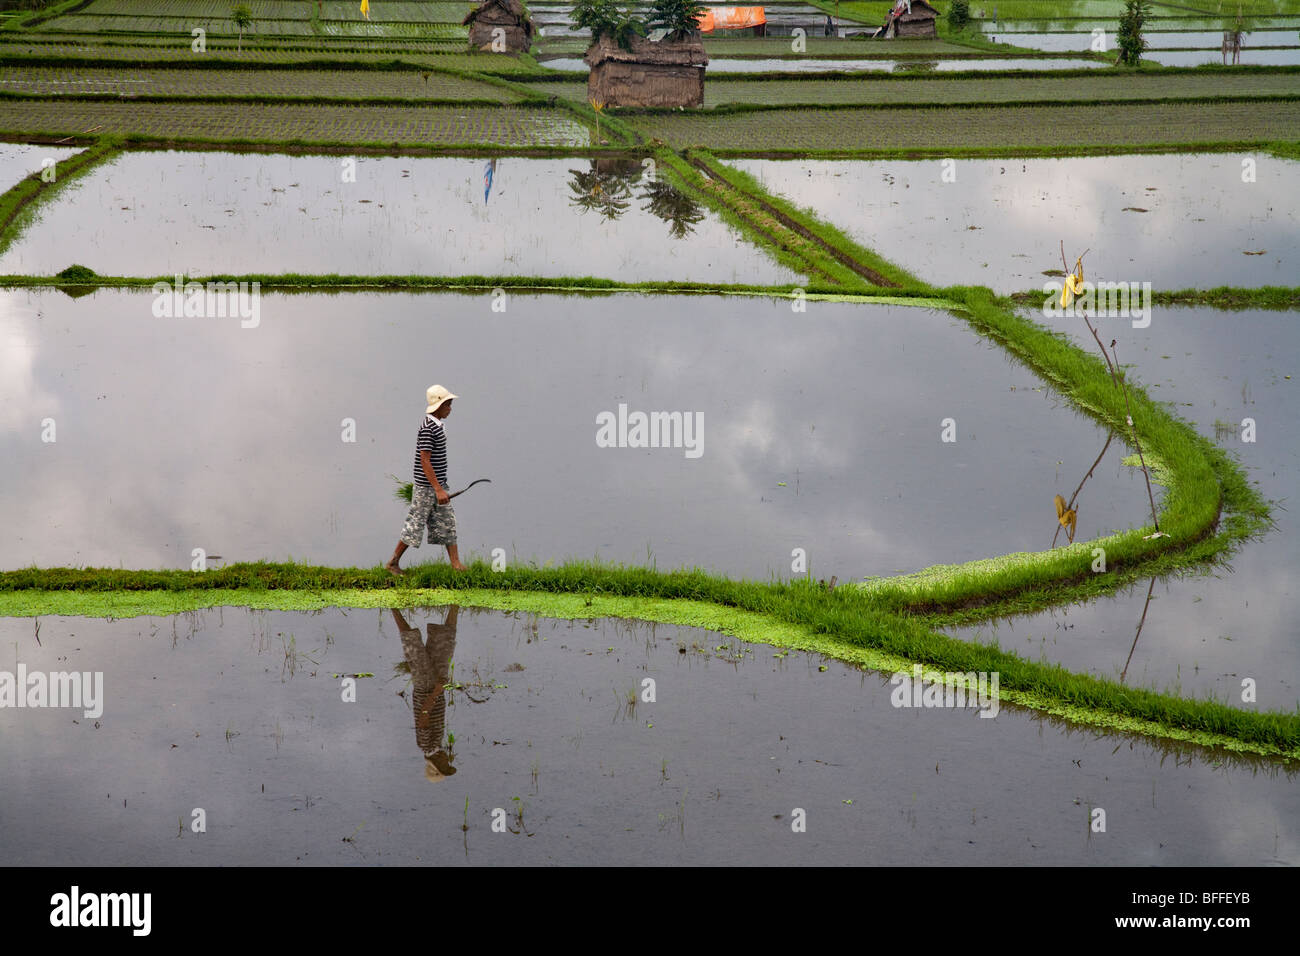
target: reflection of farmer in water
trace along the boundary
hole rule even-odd
[[[438,781],[457,772],[452,763],[453,757],[444,746],[446,731],[446,699],[443,692],[450,678],[451,659],[455,648],[458,606],[449,605],[444,624],[426,623],[428,642],[422,641],[419,629],[408,625],[400,610],[392,608],[392,614],[400,635],[405,656],[413,682],[412,698],[416,739],[425,759],[425,774],[430,781]]]

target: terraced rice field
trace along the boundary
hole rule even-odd
[[[1085,18],[1072,20],[1000,21],[996,24],[988,19],[975,24],[982,33],[996,35],[1000,39],[1004,33],[1036,33],[1042,36],[1100,29],[1110,34],[1116,30],[1116,18]],[[1200,15],[1187,11],[1185,16],[1154,17],[1149,22],[1152,35],[1167,31],[1221,31],[1235,22],[1235,12],[1230,17]],[[1243,16],[1243,30],[1288,30],[1300,28],[1300,14],[1276,16]]]
[[[229,19],[231,5],[223,0],[132,0],[128,4],[117,0],[95,0],[90,5],[70,15],[60,16],[41,25],[48,30],[50,23],[64,23],[76,19],[93,20],[100,29],[115,29],[114,23],[140,20],[160,22]],[[392,2],[377,0],[371,4],[368,22],[384,24],[459,22],[474,4],[468,2]],[[317,19],[317,4],[312,0],[245,0],[256,22],[309,23]],[[350,0],[328,0],[321,6],[320,21],[366,21],[359,12],[359,4]],[[129,28],[148,29],[143,26]]]
[[[1076,62],[966,35],[902,42],[712,36],[704,109],[591,113],[585,83],[520,58],[469,53],[460,22],[469,2],[360,0],[249,0],[256,23],[238,45],[228,0],[96,0],[24,30],[0,29],[0,142],[0,273],[0,524],[0,632],[17,662],[109,670],[106,720],[71,728],[64,713],[2,714],[0,803],[25,823],[8,856],[22,863],[635,862],[1293,865],[1300,862],[1294,587],[1300,563],[1285,501],[1296,488],[1294,403],[1300,73],[1284,69],[1127,71],[1089,57],[1091,74],[1049,75]],[[451,426],[455,482],[493,478],[456,504],[466,573],[412,551],[400,583],[382,568],[400,521],[390,471],[410,477],[410,433],[436,380],[462,392]],[[352,615],[338,608],[460,601],[543,616],[467,619],[448,705],[462,775],[441,783],[413,745],[402,663],[414,668],[401,611]],[[1044,281],[1059,275],[1059,243],[1098,277],[1151,281],[1155,305],[1097,323],[1124,370],[1124,397],[1075,317],[1031,322]],[[899,709],[888,675],[911,665],[1002,674],[1003,714]],[[974,0],[975,18],[1068,30],[1113,29],[1123,0]],[[697,439],[611,442],[595,426],[626,406],[681,408]],[[158,292],[157,275],[229,273],[264,286],[232,311]],[[1170,28],[1212,31],[1237,0],[1155,4]],[[198,783],[226,799],[207,838],[172,828]],[[814,0],[842,23],[879,24],[893,0]],[[836,63],[915,74],[793,79],[775,74]],[[341,703],[329,667],[373,669],[358,701]],[[1247,17],[1290,15],[1300,30],[1300,0],[1240,0]],[[639,715],[626,682],[648,671],[663,683]],[[1250,311],[1177,314],[1169,299],[1250,305]],[[555,35],[532,53],[577,59],[586,40]],[[1139,573],[1164,598],[1148,615],[1129,595]],[[485,836],[496,805],[515,808],[510,835]],[[100,623],[68,615],[129,611],[158,617]],[[810,808],[808,835],[790,838],[789,807]],[[1153,468],[1151,489],[1131,455],[1139,433]],[[1044,72],[926,75],[1043,63]],[[777,3],[780,30],[817,12]],[[563,5],[546,5],[546,24],[570,34]],[[1216,585],[1172,576],[1216,567]],[[208,30],[207,53],[191,52],[192,28]],[[611,614],[661,625],[599,623]]]
[[[705,86],[705,108],[730,103],[764,105],[895,105],[901,103],[934,104],[1020,102],[1060,103],[1095,100],[1224,98],[1231,97],[1300,96],[1300,75],[1286,72],[1231,75],[1210,75],[1150,73],[1134,77],[1109,75],[964,78],[959,81],[941,78],[909,78],[903,81],[872,77],[849,81],[838,79],[710,79]],[[584,98],[586,82],[530,82],[529,87],[571,99]]]
[[[85,174],[63,201],[43,207],[40,220],[0,257],[0,274],[54,274],[74,260],[103,274],[242,274],[250,272],[481,276],[519,274],[557,278],[581,274],[621,280],[796,284],[803,279],[751,245],[706,208],[669,194],[656,216],[642,165],[633,158],[614,171],[579,158],[555,159],[367,156],[358,160],[356,183],[342,182],[338,156],[281,156],[252,153],[131,151]],[[495,174],[489,200],[484,194],[485,167]],[[611,199],[592,196],[593,184]]]
[[[1099,68],[1107,64],[1095,59],[1078,57],[965,58],[952,60],[897,60],[861,58],[839,59],[824,58],[810,59],[782,58],[778,59],[730,58],[717,57],[710,61],[709,70],[716,76],[726,77],[737,73],[770,76],[827,73],[849,74],[891,72],[947,73],[952,72],[1002,72],[1012,70],[1042,71],[1047,70],[1079,70]],[[572,57],[544,61],[541,65],[559,71],[578,73],[588,71],[588,66],[582,58]]]
[[[1255,182],[1241,181],[1242,157],[1235,153],[1206,155],[1135,155],[1010,160],[1006,159],[962,160],[956,181],[944,183],[940,161],[861,160],[732,160],[727,163],[755,177],[765,189],[819,214],[871,247],[889,246],[904,261],[933,263],[929,269],[940,284],[981,285],[1003,294],[1036,289],[1061,265],[1058,244],[1064,230],[1087,237],[1089,275],[1110,280],[1141,278],[1159,289],[1283,286],[1300,272],[1300,210],[1277,198],[1300,179],[1300,162],[1254,155]]]
[[[1139,105],[1119,111],[1107,106],[1079,106],[1071,109],[1068,130],[1062,129],[1060,110],[1049,106],[975,107],[951,111],[932,109],[848,109],[832,111],[770,111],[717,115],[679,113],[631,117],[629,122],[644,135],[671,142],[722,150],[771,151],[792,150],[939,149],[947,147],[995,147],[1012,141],[1025,146],[1141,145],[1171,143],[1237,142],[1244,140],[1292,140],[1300,138],[1300,103],[1281,101],[1264,110],[1251,103],[1232,102],[1219,104]]]
[[[239,54],[233,42],[225,45],[210,45],[204,59],[210,69],[215,62],[234,69],[249,64],[285,64],[335,62],[342,60],[360,64],[390,64],[397,60],[404,64],[507,74],[544,72],[529,61],[465,51],[463,44],[456,42],[453,53],[443,44],[431,43],[397,49],[385,49],[362,52],[320,45],[257,48],[246,42]],[[78,63],[92,66],[99,62],[112,65],[189,67],[195,63],[195,56],[187,43],[143,44],[13,42],[0,44],[0,56],[10,65],[23,63],[24,59],[36,59],[41,65]]]
[[[105,16],[71,15],[58,18],[43,26],[43,32],[52,33],[65,31],[81,33],[136,33],[189,36],[194,29],[201,29],[212,35],[237,35],[239,31],[227,15],[216,14],[202,17],[152,17],[125,15]],[[246,35],[273,36],[296,35],[310,35],[314,32],[309,20],[279,20],[259,19]]]
[[[1090,31],[1077,31],[1056,33],[1028,32],[1001,32],[996,34],[998,42],[1057,52],[1088,52],[1095,38]],[[1153,31],[1143,32],[1149,53],[1164,49],[1212,49],[1218,52],[1221,47],[1222,31]],[[1249,31],[1245,38],[1244,50],[1273,46],[1296,47],[1296,32],[1289,30],[1272,31]],[[1115,46],[1113,31],[1107,31],[1107,50],[1113,50]]]
[[[1044,20],[1095,17],[1117,18],[1124,8],[1123,0],[995,0],[977,0],[971,4],[972,17],[991,19],[994,11],[1004,20]],[[1186,16],[1189,12],[1218,13],[1232,15],[1239,9],[1247,16],[1298,12],[1295,0],[1231,0],[1225,3],[1214,0],[1204,0],[1200,3],[1166,2],[1162,0],[1153,0],[1151,7],[1156,17],[1169,16]]]
[[[333,98],[366,99],[399,98],[417,100],[465,100],[513,103],[523,99],[523,95],[501,86],[444,72],[411,70],[356,71],[297,70],[202,70],[162,69],[141,72],[113,69],[31,67],[8,69],[0,80],[0,91],[53,95],[84,95],[105,93],[177,97],[259,96],[281,98]]]
[[[1222,55],[1219,49],[1211,50],[1167,50],[1153,51],[1150,55],[1151,60],[1166,66],[1183,67],[1193,67],[1222,63]],[[1282,49],[1260,49],[1242,48],[1240,60],[1241,65],[1262,66],[1300,66],[1300,46]]]
[[[460,31],[451,39],[404,39],[395,37],[362,42],[325,36],[299,36],[270,38],[253,34],[245,35],[243,49],[263,51],[305,49],[314,49],[341,52],[374,52],[392,50],[426,51],[445,47],[460,53],[466,49],[464,31]],[[155,34],[121,35],[101,33],[13,31],[0,33],[0,49],[13,46],[87,45],[126,49],[156,47],[171,47],[191,51],[191,35]],[[239,48],[237,37],[220,34],[205,38],[209,52],[214,48],[235,50]]]
[[[259,20],[244,34],[244,42],[253,42],[271,38],[302,37],[319,35],[329,37],[424,38],[466,38],[467,31],[458,25],[447,23],[408,22],[387,24],[370,21],[315,23],[304,20]],[[193,29],[203,29],[208,36],[232,38],[239,34],[238,28],[225,16],[191,18],[143,17],[124,16],[111,17],[68,16],[54,21],[57,25],[43,31],[53,36],[65,32],[118,36],[139,34],[143,37],[192,36]]]
[[[79,151],[74,148],[57,148],[19,144],[0,143],[0,192],[7,190],[18,184],[24,177],[37,173],[42,169],[42,163],[49,159],[58,163]]]
[[[846,42],[841,38],[810,35],[804,38],[802,52],[794,51],[791,37],[711,36],[702,38],[709,57],[847,57],[880,58],[915,57],[975,57],[991,55],[979,49],[945,40],[912,40],[905,44],[859,41]],[[534,36],[534,51],[549,55],[582,55],[590,43],[585,36],[542,36]],[[1006,52],[996,51],[993,55],[1021,55],[1022,51],[1009,48]]]
[[[359,40],[335,36],[267,36],[245,35],[241,45],[237,36],[211,35],[205,41],[208,55],[218,51],[246,56],[300,49],[333,53],[351,53],[415,52],[420,53],[439,52],[466,53],[464,30],[448,28],[448,38]],[[79,47],[104,48],[104,56],[109,56],[108,51],[118,51],[118,55],[155,48],[166,48],[185,53],[187,62],[195,62],[191,35],[155,34],[111,34],[55,33],[44,34],[31,31],[0,33],[0,53],[20,48],[48,49],[58,47],[75,48]]]
[[[0,101],[0,129],[8,133],[39,132],[73,135],[92,130],[98,134],[134,134],[162,140],[199,139],[222,141],[273,139],[332,144],[487,144],[507,146],[578,146],[590,143],[589,130],[567,113],[541,108],[462,106],[386,106],[374,107],[313,105],[309,109],[291,104],[243,104],[235,103],[16,101]]]
[[[847,43],[837,38],[810,36],[804,38],[804,51],[796,53],[792,48],[792,40],[787,37],[731,37],[719,36],[704,39],[706,50],[710,56],[747,56],[762,57],[785,56],[853,56],[893,58],[903,55],[913,56],[944,57],[980,54],[969,47],[943,40],[911,39],[904,45],[894,43],[867,41],[855,41]]]
[[[321,36],[372,38],[465,38],[466,30],[459,25],[472,3],[450,2],[373,3],[368,20],[359,13],[359,4],[334,2],[323,4],[319,17],[314,1],[249,2],[254,22],[245,33],[245,39]],[[240,32],[230,18],[231,5],[220,0],[146,0],[140,3],[123,4],[117,0],[97,0],[85,8],[44,21],[34,29],[46,34],[79,33],[118,35],[191,36],[192,30],[201,29],[212,37],[233,36]]]

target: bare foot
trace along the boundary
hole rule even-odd
[[[450,566],[456,571],[466,571],[467,567],[460,563],[455,563]]]
[[[395,576],[402,577],[405,571],[391,561],[384,565],[385,569]]]

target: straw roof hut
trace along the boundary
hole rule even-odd
[[[614,106],[657,107],[701,106],[703,102],[704,75],[708,60],[700,35],[695,33],[680,41],[653,41],[637,36],[631,36],[630,50],[625,50],[610,36],[604,35],[588,49],[584,59],[589,66],[588,100]]]
[[[905,37],[937,37],[936,21],[939,12],[925,0],[912,0],[910,13],[904,4],[897,4],[904,8],[895,15],[892,11],[884,29],[884,36],[890,38]]]
[[[469,39],[471,46],[485,51],[515,53],[526,52],[530,49],[533,25],[526,8],[522,0],[486,0],[469,12],[461,23],[470,26]],[[499,28],[502,32],[504,51],[493,49],[493,41]]]

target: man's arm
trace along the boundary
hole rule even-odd
[[[426,448],[420,451],[420,464],[426,478],[435,491],[436,500],[439,505],[446,505],[449,501],[449,496],[446,490],[439,482],[431,463],[430,454]]]

